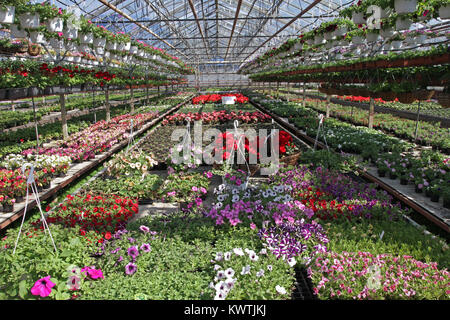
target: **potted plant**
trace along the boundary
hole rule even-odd
[[[400,184],[403,185],[407,185],[409,181],[408,175],[405,173],[401,175],[400,178]]]
[[[450,19],[450,3],[446,0],[434,0],[434,7],[439,9],[437,9],[438,14],[441,19]]]
[[[413,15],[411,14],[404,14],[400,15],[401,14],[397,15],[395,22],[395,29],[398,31],[409,30],[413,22]]]
[[[1,4],[0,5],[0,24],[2,23],[6,24],[10,24],[14,23],[15,13],[15,6],[19,4],[19,5],[23,5],[28,1],[24,0],[3,0]]]
[[[442,187],[441,194],[443,198],[443,205],[445,208],[450,209],[450,188],[449,186],[447,186],[443,188]]]
[[[14,211],[15,198],[12,197],[8,195],[1,195],[0,197],[3,208],[3,212],[5,213],[9,213]]]
[[[30,29],[38,28],[40,24],[40,15],[39,13],[41,5],[37,4],[31,5],[27,4],[28,5],[20,5],[16,6],[15,13],[15,23],[20,24],[21,28]]]
[[[108,34],[110,33],[105,27],[101,26],[98,26],[93,28],[94,40],[93,45],[94,43],[94,47],[104,47],[106,46],[107,38]]]
[[[432,202],[439,202],[439,200],[442,190],[441,183],[437,181],[434,181],[431,185],[429,189],[430,191],[430,197]]]
[[[405,36],[399,33],[396,34],[388,40],[388,43],[390,43],[392,47],[392,49],[401,49],[402,47],[403,42],[406,38]]]
[[[81,18],[81,27],[79,31],[79,39],[81,44],[92,44],[94,40],[94,34],[93,34],[95,27],[93,23],[89,20]]]
[[[417,5],[417,0],[394,0],[394,6],[396,13],[401,14],[413,13],[416,11]]]

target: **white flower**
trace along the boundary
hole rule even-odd
[[[228,278],[232,278],[234,276],[235,272],[232,268],[229,268],[225,270],[225,276]]]
[[[247,248],[246,248],[244,249],[245,253],[249,254],[254,251]]]
[[[219,202],[215,204],[215,208],[218,209],[222,208],[223,207],[223,203],[221,202]]]
[[[225,292],[225,293],[229,291],[228,288],[228,287],[225,282],[226,281],[222,281],[218,282],[215,286],[215,290],[219,292]]]
[[[292,257],[287,260],[287,261],[289,265],[289,266],[293,267],[296,263],[296,261],[294,257]]]
[[[277,285],[276,288],[275,288],[278,293],[283,295],[287,293],[285,288],[281,286]]]
[[[235,194],[234,196],[233,194],[232,201],[234,203],[236,202],[239,201],[240,198],[239,195]]]
[[[256,274],[257,277],[261,277],[264,276],[264,270],[262,269],[260,269]]]
[[[240,248],[234,248],[233,251],[236,255],[241,256],[245,255],[244,254],[243,250]]]
[[[215,287],[214,282],[210,282],[209,287],[209,288],[214,289]]]
[[[225,278],[225,272],[223,270],[219,270],[217,273],[217,277],[219,280]]]
[[[225,199],[226,201],[226,199],[228,195],[226,194],[221,194],[223,195],[219,195],[217,198],[218,201],[223,202]]]
[[[233,195],[235,195],[239,194],[239,190],[237,189],[233,189],[232,192]]]
[[[223,253],[221,252],[217,252],[215,258],[216,261],[221,261],[223,258]]]
[[[219,291],[217,292],[216,293],[216,294],[214,298],[214,300],[225,300],[226,296],[226,294],[220,291]]]
[[[261,249],[259,253],[262,254],[267,254],[267,250],[268,249],[264,248],[262,249]]]
[[[216,271],[220,269],[222,267],[220,265],[216,264],[214,266],[214,270]]]
[[[262,192],[263,197],[266,198],[270,195],[268,193],[264,191],[265,192]]]
[[[250,267],[251,269],[250,265],[246,265],[248,266],[243,267],[241,272],[241,276],[242,275],[250,274]]]
[[[225,283],[227,286],[230,291],[233,288],[236,281],[236,279],[232,278],[227,278],[225,281]]]
[[[268,271],[272,271],[273,269],[272,265],[268,265],[267,267]]]
[[[225,252],[224,255],[224,259],[227,261],[229,261],[231,257],[231,254],[233,253],[229,252]]]
[[[255,254],[257,253],[252,252],[254,253],[249,254],[249,258],[253,261],[257,261],[259,259],[258,255]]]

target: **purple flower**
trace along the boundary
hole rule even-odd
[[[147,227],[143,225],[142,224],[139,228],[142,232],[147,233],[151,230]]]
[[[125,267],[125,272],[127,275],[131,275],[135,273],[137,270],[137,266],[133,263],[132,262],[128,263]]]
[[[140,249],[145,252],[149,252],[151,251],[151,247],[150,244],[145,243],[141,245]]]
[[[135,246],[131,246],[133,247],[128,248],[128,255],[134,259],[136,259],[136,258],[139,254],[138,248]]]

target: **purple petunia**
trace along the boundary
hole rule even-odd
[[[135,273],[137,270],[137,265],[131,262],[129,263],[125,266],[125,272],[127,275],[131,275]]]
[[[145,243],[141,245],[140,249],[145,252],[149,252],[151,251],[151,247],[150,244],[146,243]]]
[[[139,252],[137,246],[133,246],[129,248],[128,249],[128,255],[134,259],[136,259],[136,258],[139,254]]]

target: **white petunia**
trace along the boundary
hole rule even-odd
[[[221,270],[220,269],[217,273],[217,277],[219,280],[225,278],[225,271]]]
[[[250,265],[246,265],[248,266],[243,267],[241,272],[241,276],[242,275],[250,274],[250,267],[251,269]]]
[[[236,202],[239,201],[240,198],[239,195],[235,194],[234,196],[233,194],[232,201],[234,203]]]
[[[260,269],[256,274],[257,277],[263,277],[264,275],[264,270],[262,269]]]
[[[224,255],[224,260],[229,261],[231,257],[231,254],[233,253],[229,252],[225,252]]]
[[[222,208],[223,207],[223,203],[221,202],[219,202],[215,204],[215,208],[218,209]]]
[[[267,250],[268,249],[264,248],[262,249],[261,249],[259,253],[262,254],[267,254]]]
[[[276,288],[275,288],[278,293],[283,295],[287,293],[285,288],[281,286],[277,285]]]
[[[287,261],[289,265],[289,266],[293,267],[296,263],[296,261],[294,257],[292,257],[287,260]]]
[[[228,278],[232,278],[234,276],[235,272],[232,268],[229,268],[225,270],[225,276]]]
[[[256,253],[253,252],[250,254],[249,255],[250,260],[255,261],[259,260],[258,254],[257,256]]]
[[[234,248],[233,251],[236,255],[241,256],[245,255],[244,254],[243,250],[240,248]]]
[[[217,252],[215,258],[216,261],[221,261],[223,258],[223,253],[221,252]]]
[[[219,195],[217,198],[218,201],[223,202],[225,199],[226,201],[226,199],[228,195],[226,194],[221,194],[223,195]]]
[[[222,267],[220,265],[216,264],[214,266],[214,271],[216,271],[220,269]]]

